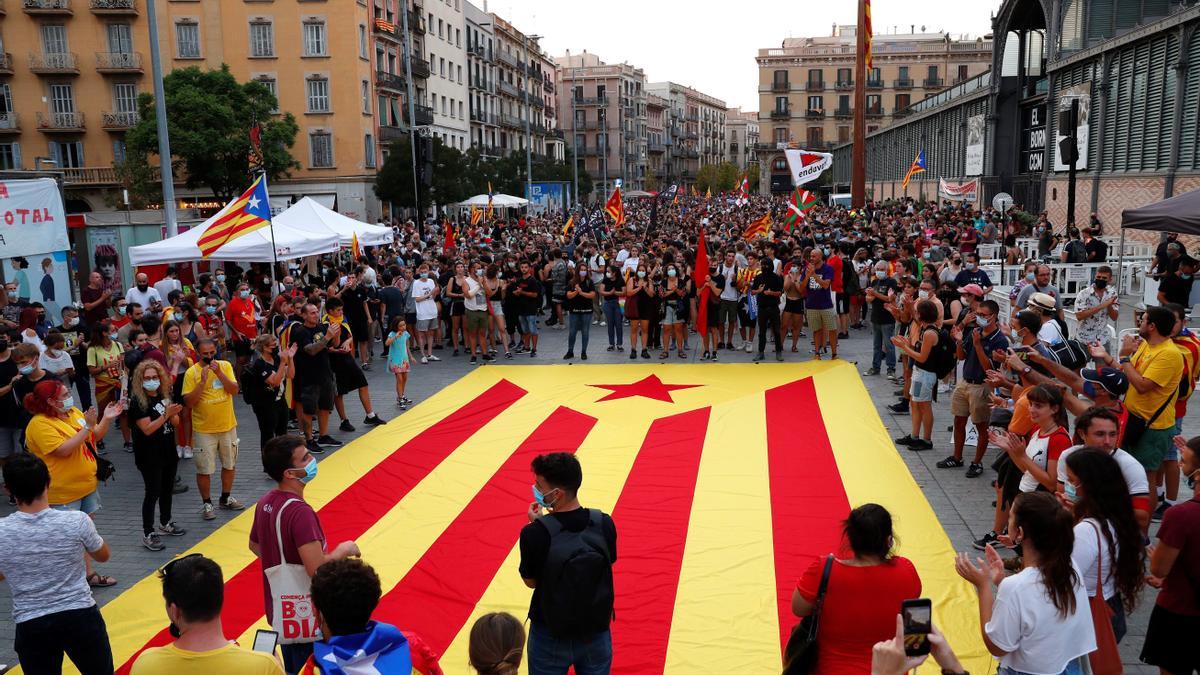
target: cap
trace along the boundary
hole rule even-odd
[[[965,285],[958,290],[962,293],[969,294],[981,298],[985,295],[981,287],[977,284],[972,283]]]
[[[1099,369],[1083,369],[1080,374],[1084,381],[1083,392],[1090,398],[1094,398],[1097,384],[1114,397],[1119,398],[1123,397],[1127,391],[1129,386],[1128,379],[1120,369],[1109,367],[1103,367]]]
[[[1044,293],[1034,293],[1030,298],[1028,304],[1037,309],[1047,312],[1055,311],[1056,307],[1056,303],[1055,298],[1048,294]]]

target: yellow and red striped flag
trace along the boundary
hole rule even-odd
[[[865,0],[865,22],[863,27],[865,40],[865,61],[869,77],[869,71],[873,69],[872,38],[872,30],[871,7],[870,0]]]
[[[480,209],[474,206],[471,206],[470,213],[470,221],[471,225],[478,225],[479,221],[482,219],[483,213]]]
[[[362,251],[358,239],[357,234],[355,231],[352,235],[351,250],[353,259],[356,261],[362,256]]]
[[[743,238],[749,241],[759,237],[764,236],[769,232],[771,224],[771,217],[769,212],[757,220],[748,225],[743,234]]]
[[[626,219],[625,214],[620,186],[616,186],[605,206],[605,211],[613,220],[613,226],[618,227],[624,224]]]
[[[269,203],[264,175],[260,175],[242,195],[221,210],[197,241],[203,259],[207,259],[225,245],[249,233],[270,226],[271,218]]]
[[[520,534],[530,500],[530,461],[544,452],[567,452],[579,459],[585,476],[580,501],[612,515],[620,534],[620,555],[613,567],[616,621],[612,621],[613,673],[778,673],[784,644],[797,620],[790,611],[797,579],[831,552],[845,552],[841,525],[852,507],[875,502],[887,508],[896,526],[897,553],[913,563],[933,604],[934,620],[967,670],[982,672],[992,663],[980,636],[974,589],[953,572],[955,552],[925,497],[893,445],[858,374],[848,361],[762,365],[640,365],[497,367],[476,370],[424,400],[405,420],[386,425],[322,460],[320,475],[306,487],[304,500],[316,512],[328,541],[354,541],[379,577],[383,593],[374,617],[420,635],[450,673],[466,661],[471,626],[479,616],[496,610],[524,616],[532,593],[519,578]],[[222,624],[227,636],[248,645],[265,622],[262,567],[247,545],[252,519],[248,509],[182,553],[201,552],[219,564],[225,576]],[[153,571],[101,607],[118,673],[125,674],[141,650],[171,642],[167,616],[160,611],[162,584]]]
[[[568,218],[562,230],[562,235],[567,236],[572,230],[574,226],[574,217],[572,213]]]

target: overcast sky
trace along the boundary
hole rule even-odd
[[[648,81],[670,80],[696,88],[746,110],[758,109],[756,50],[780,45],[784,38],[830,34],[833,23],[851,24],[856,21],[857,4],[852,0],[736,0],[732,2],[711,0],[608,0],[600,3],[581,0],[488,0],[487,9],[514,23],[519,30],[545,36],[541,44],[554,56],[587,50],[609,63],[627,62],[644,69]],[[999,0],[875,0],[872,5],[875,32],[909,32],[914,21],[919,32],[923,23],[928,32],[945,31],[977,37],[990,31],[990,16],[999,6]],[[482,9],[484,0],[471,0]]]

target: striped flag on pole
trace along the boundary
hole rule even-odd
[[[202,258],[208,259],[223,246],[254,231],[268,227],[272,223],[264,175],[260,175],[252,184],[249,189],[222,210],[201,236],[197,242]]]
[[[904,177],[902,184],[902,188],[906,188],[913,176],[926,170],[926,162],[924,150],[920,150],[917,156],[914,160],[908,171]]]

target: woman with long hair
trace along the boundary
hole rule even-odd
[[[195,350],[191,341],[184,336],[180,324],[174,321],[168,321],[163,328],[161,349],[167,361],[167,372],[172,400],[182,401],[183,374],[197,361]],[[191,410],[185,407],[178,417],[178,421],[174,425],[176,432],[176,447],[178,455],[182,458],[191,458],[193,454],[191,446]]]
[[[459,260],[454,263],[453,274],[447,282],[445,295],[450,304],[449,311],[451,330],[450,338],[453,348],[452,356],[458,356],[460,348],[460,339],[462,335],[463,321],[465,314],[465,297],[467,289],[466,277],[467,268],[463,261]]]
[[[471,628],[469,639],[468,654],[471,667],[480,675],[517,675],[521,663],[525,640],[525,633],[522,623],[510,614],[503,612],[493,612],[480,617]]]
[[[660,282],[658,294],[663,307],[662,317],[660,322],[662,351],[660,359],[669,358],[672,338],[680,358],[687,358],[685,337],[687,332],[688,304],[687,298],[690,292],[690,280],[681,271],[681,267],[672,261],[664,265],[664,275]]]
[[[1000,674],[1044,673],[1078,675],[1082,673],[1082,658],[1096,649],[1096,641],[1081,575],[1072,561],[1074,519],[1050,493],[1025,492],[1016,496],[1009,517],[1008,535],[1024,546],[1025,568],[1006,579],[1002,559],[990,544],[985,549],[986,558],[972,562],[965,553],[959,553],[955,565],[956,572],[977,588],[981,630],[984,643],[991,654],[1000,658]]]
[[[853,510],[843,524],[844,539],[852,555],[846,558],[835,558],[830,565],[827,587],[820,615],[820,638],[817,642],[818,671],[824,675],[848,675],[869,672],[874,644],[895,634],[895,620],[903,600],[920,597],[922,585],[914,566],[908,559],[894,554],[895,540],[890,512],[878,504],[866,504]],[[822,556],[814,560],[799,580],[792,596],[792,612],[799,617],[808,616],[814,609],[827,558]]]
[[[940,317],[936,306],[932,300],[922,299],[915,306],[916,342],[911,344],[907,335],[895,335],[890,340],[909,360],[912,365],[911,382],[909,392],[912,409],[911,433],[895,442],[915,451],[932,449],[931,436],[934,421],[932,403],[938,382],[932,361],[933,350],[939,340],[937,327]]]
[[[639,337],[641,347],[640,352],[643,359],[649,359],[648,342],[649,317],[653,307],[653,287],[649,278],[649,270],[644,260],[638,263],[635,273],[629,276],[626,285],[626,304],[630,322],[630,336],[631,360],[636,359],[638,355]],[[629,311],[631,303],[635,311]]]
[[[144,492],[142,503],[142,545],[152,551],[162,551],[165,547],[159,535],[181,536],[186,533],[171,520],[173,486],[179,457],[176,451],[174,429],[184,406],[173,401],[168,390],[170,378],[159,363],[152,359],[146,359],[135,368],[130,379],[129,408],[128,417],[133,427],[133,443],[135,464],[143,478]],[[157,527],[154,522],[154,511],[157,503],[160,515]]]
[[[266,331],[278,337],[286,324],[293,319],[293,309],[291,298],[283,294],[279,294],[271,303],[270,311],[265,322]]]
[[[507,338],[507,328],[503,305],[504,288],[507,282],[499,276],[500,268],[496,263],[487,264],[482,280],[485,296],[491,309],[488,319],[487,338],[488,353],[494,355],[498,352],[495,346],[497,342],[504,346],[505,359],[511,359],[512,355]]]
[[[587,361],[587,347],[589,342],[592,305],[596,292],[585,262],[580,262],[569,274],[562,306],[569,325],[567,351],[563,358],[567,360],[573,359],[576,336],[579,335],[581,342],[580,358]]]
[[[598,289],[602,299],[601,304],[608,334],[608,344],[607,351],[623,351],[623,313],[620,300],[624,296],[625,284],[621,276],[620,266],[610,265]]]
[[[1113,611],[1112,622],[1115,637],[1118,643],[1126,633],[1126,613],[1134,611],[1144,582],[1145,553],[1140,527],[1134,515],[1130,494],[1119,464],[1108,452],[1098,448],[1084,447],[1069,454],[1065,460],[1067,476],[1064,486],[1063,501],[1072,510],[1076,523],[1074,527],[1075,541],[1072,557],[1083,577],[1084,587],[1089,597],[1094,597],[1102,582],[1105,600]],[[1100,572],[1105,576],[1102,580],[1098,579]]]
[[[122,347],[117,343],[117,334],[108,321],[102,321],[92,327],[87,354],[87,364],[95,386],[95,403],[98,408],[107,409],[110,404],[121,398],[121,379],[125,372]],[[132,449],[130,433],[126,424],[122,423],[122,433],[128,448]],[[103,435],[97,435],[99,453],[104,454],[104,446]]]

